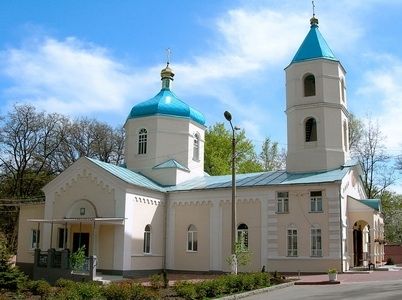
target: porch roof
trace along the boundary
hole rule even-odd
[[[30,219],[26,220],[29,222],[44,223],[60,224],[64,224],[68,223],[69,224],[90,223],[101,223],[114,224],[123,225],[124,223],[125,218],[113,217],[97,217],[93,218],[72,218],[50,219]]]

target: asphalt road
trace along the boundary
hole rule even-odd
[[[337,285],[305,285],[293,286],[272,291],[264,294],[256,295],[245,298],[245,299],[250,300],[276,299],[281,300],[298,300],[302,299],[317,300],[345,300],[349,299],[358,300],[384,300],[382,299],[402,300],[402,280],[395,281],[380,281],[370,282],[348,283],[344,283]]]

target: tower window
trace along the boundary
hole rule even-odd
[[[343,127],[344,147],[345,151],[348,151],[349,147],[348,138],[349,140],[348,129],[347,123],[348,122],[344,121]]]
[[[138,137],[138,154],[146,154],[147,150],[147,131],[145,128],[141,128],[143,129],[140,129]]]
[[[200,144],[200,138],[198,133],[196,133],[194,137],[193,146],[193,160],[198,161],[199,161],[199,154],[200,148],[199,150]]]
[[[305,123],[305,141],[308,142],[317,141],[317,127],[316,120],[313,118],[308,118]]]
[[[311,75],[307,75],[304,79],[304,95],[305,97],[314,96],[316,95],[315,76],[310,74]]]
[[[341,97],[343,102],[345,102],[345,84],[344,79],[341,79]]]

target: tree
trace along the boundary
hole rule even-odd
[[[356,153],[358,146],[360,143],[362,139],[364,128],[363,122],[352,114],[350,114],[349,119],[349,146],[350,150],[352,153]]]
[[[205,171],[211,175],[222,175],[231,173],[232,147],[232,132],[228,130],[224,127],[224,123],[217,123],[206,130],[205,137]],[[246,138],[245,131],[243,130],[236,134],[236,171],[239,173],[257,172],[262,171],[262,167],[254,150],[254,146],[250,140]]]
[[[353,148],[351,149],[351,153],[354,158],[357,158],[361,165],[363,172],[363,183],[368,198],[380,197],[390,185],[394,183],[395,179],[393,172],[389,165],[390,157],[385,152],[385,146],[383,143],[384,137],[379,127],[378,122],[374,122],[370,117],[365,124],[355,119],[354,122],[355,127],[351,130],[361,130],[361,136],[357,133],[354,134]]]
[[[402,195],[398,195],[393,192],[385,191],[381,197],[381,201],[382,211],[384,216],[385,232],[385,238],[388,243],[402,244]]]
[[[268,136],[264,141],[260,155],[259,155],[263,168],[264,171],[271,171],[280,169],[284,169],[286,164],[286,157],[285,150],[283,149],[279,150],[279,147],[278,142],[273,142]]]

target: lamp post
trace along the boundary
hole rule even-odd
[[[236,179],[235,164],[236,148],[235,131],[241,129],[235,126],[235,128],[231,122],[232,118],[231,113],[225,110],[224,115],[225,119],[229,122],[232,130],[232,194],[231,213],[232,211],[231,218],[231,238],[232,270],[233,273],[237,274],[237,269],[236,246],[237,239],[236,232]]]

